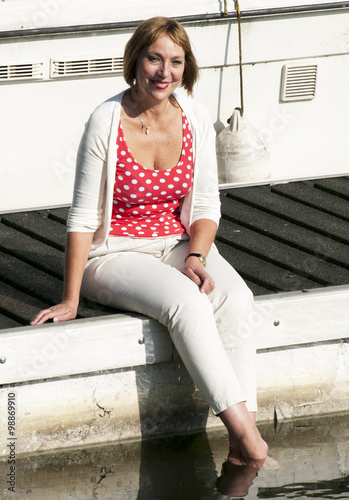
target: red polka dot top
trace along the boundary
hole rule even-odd
[[[192,186],[193,178],[192,135],[189,124],[183,112],[182,114],[183,132],[183,147],[181,156],[176,166],[165,170],[152,170],[142,166],[134,159],[127,146],[121,124],[119,126],[117,141],[118,157],[114,190],[111,226],[109,234],[113,236],[141,237],[148,238],[164,237],[184,233],[185,229],[180,220],[180,200],[188,193]]]

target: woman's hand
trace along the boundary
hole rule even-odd
[[[63,296],[64,298],[61,303],[50,308],[40,311],[30,322],[31,325],[40,325],[50,320],[54,322],[58,322],[70,320],[75,318],[77,314],[77,310],[79,302],[81,283],[86,263],[91,246],[93,237],[93,233],[68,232],[66,240]]]
[[[77,314],[77,310],[78,304],[76,301],[66,298],[59,304],[47,309],[40,311],[35,318],[32,319],[30,323],[32,325],[40,325],[51,319],[55,322],[67,321],[75,318]]]
[[[182,272],[188,277],[196,284],[200,287],[200,292],[208,294],[214,290],[215,284],[213,280],[209,274],[205,270],[203,265],[197,257],[193,256],[187,258],[185,263],[185,267],[183,268]]]

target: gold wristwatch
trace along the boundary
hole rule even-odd
[[[198,258],[199,258],[204,267],[206,264],[207,263],[206,258],[203,254],[199,253],[189,253],[185,259],[185,262],[189,257],[194,256]]]

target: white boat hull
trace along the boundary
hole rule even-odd
[[[10,0],[0,6],[5,15],[0,24],[0,67],[7,69],[12,76],[0,80],[0,106],[2,118],[0,122],[1,156],[0,213],[35,208],[43,208],[69,205],[71,201],[76,152],[86,119],[96,106],[125,87],[120,71],[101,74],[92,71],[81,76],[56,76],[51,71],[52,61],[94,60],[106,57],[122,58],[124,46],[134,28],[134,20],[153,14],[160,2],[149,2],[149,9],[125,9],[125,2],[113,2],[115,8],[106,15],[108,3],[86,2],[80,13],[62,0],[44,0],[35,4]],[[263,135],[269,146],[271,181],[342,175],[348,172],[347,133],[349,129],[349,100],[346,95],[349,84],[349,8],[292,14],[247,16],[252,8],[270,7],[271,3],[256,1],[249,3],[242,25],[242,38],[245,116]],[[201,68],[201,78],[195,90],[195,98],[206,104],[217,132],[221,130],[235,107],[240,105],[237,22],[234,13],[226,17],[217,10],[217,2],[176,3],[178,16],[182,16]],[[315,64],[317,68],[315,96],[310,99],[288,102],[280,101],[281,78],[284,65],[296,63],[304,65]],[[18,64],[37,64],[39,75],[18,80]],[[174,5],[169,2],[167,6],[157,10],[157,14],[174,15]],[[279,6],[292,6],[301,2],[277,2]],[[120,16],[116,15],[116,5],[123,3]],[[71,27],[78,23],[84,31]],[[52,3],[60,3],[56,11]],[[112,21],[117,21],[114,28],[110,27]]]

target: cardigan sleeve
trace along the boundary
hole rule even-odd
[[[213,220],[218,225],[220,217],[220,204],[217,167],[216,148],[215,140],[216,136],[208,110],[200,103],[195,104],[197,118],[195,124],[196,149],[195,156],[196,184],[193,199],[193,208],[191,222],[192,223],[199,219],[206,218]]]
[[[215,136],[215,131],[208,117],[206,117],[207,123],[205,128],[198,139],[196,160],[198,170],[197,181],[193,205],[192,223],[199,219],[208,218],[214,221],[218,225],[220,217],[220,205],[218,181]]]
[[[67,228],[68,232],[94,232],[102,225],[105,199],[105,190],[107,170],[108,142],[110,131],[112,108],[109,102],[105,102],[98,107],[92,114],[87,123],[78,149],[74,190],[72,206],[69,213],[67,224]]]

